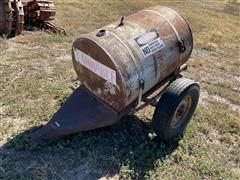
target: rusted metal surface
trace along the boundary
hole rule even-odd
[[[25,18],[30,21],[33,20],[45,21],[49,21],[54,20],[56,14],[56,10],[55,8],[52,0],[31,0],[33,1],[28,1],[24,7],[26,13]]]
[[[93,94],[83,86],[81,86],[73,92],[73,93],[61,108],[57,112],[53,117],[46,125],[30,134],[26,140],[29,143],[39,143],[43,141],[52,140],[69,135],[79,132],[82,132],[99,128],[108,126],[114,124],[127,114],[132,114],[144,108],[149,105],[153,105],[154,107],[154,102],[161,96],[169,85],[177,78],[174,73],[162,81],[158,84],[152,89],[144,95],[142,105],[136,106],[138,102],[134,102],[128,106],[120,112],[118,112],[105,103]],[[178,74],[187,68],[185,64],[179,69]],[[161,89],[159,88],[164,87]]]
[[[159,6],[144,10],[139,12],[126,18],[121,18],[120,22],[106,26],[100,30],[92,32],[77,39],[74,43],[72,52],[74,68],[78,75],[81,85],[70,97],[66,102],[46,125],[42,128],[36,131],[29,137],[28,142],[34,142],[44,140],[54,139],[75,133],[94,129],[114,124],[124,115],[137,111],[149,105],[154,105],[166,89],[176,78],[181,77],[180,73],[187,68],[185,63],[191,54],[193,43],[191,30],[185,19],[174,10],[164,7]]]
[[[13,13],[13,22],[12,27],[13,31],[14,31],[12,35],[14,36],[22,33],[22,32],[24,28],[24,12],[23,5],[21,1],[22,0],[12,0],[12,6],[14,10]]]
[[[56,14],[56,10],[54,6],[53,1],[49,0],[33,0],[28,2],[27,2],[25,6],[24,5],[25,16],[25,20],[26,22],[31,24],[32,23],[36,23],[41,22],[54,20]]]
[[[181,65],[185,63],[191,54],[193,46],[193,42],[191,30],[185,19],[176,11],[166,7],[158,6],[143,10],[138,12],[117,22],[104,27],[101,29],[85,35],[79,38],[74,42],[73,49],[73,63],[81,83],[94,94],[119,112],[138,99],[142,100],[142,96],[157,84],[173,73],[178,71]]]
[[[24,24],[28,26],[34,26],[45,30],[49,32],[64,34],[66,34],[65,30],[63,28],[59,27],[53,23],[50,22],[55,19],[56,11],[52,0],[1,0],[0,3],[0,35],[4,35],[9,37],[14,36],[21,34],[24,28]]]
[[[119,116],[123,116],[126,114],[133,114],[143,109],[149,105],[153,106],[155,107],[158,101],[169,85],[178,78],[181,78],[182,76],[180,73],[186,70],[187,70],[187,64],[183,64],[179,69],[177,72],[177,76],[175,72],[171,74],[163,80],[161,81],[152,88],[142,96],[142,101],[139,105],[137,100],[136,100],[119,113],[122,114]]]
[[[44,22],[42,27],[45,31],[50,32],[57,34],[67,35],[66,34],[66,30],[64,28],[60,27],[55,24],[51,22],[47,22],[49,21],[45,22]]]
[[[85,131],[103,127],[111,125],[117,122],[121,118],[118,113],[89,92],[86,88],[80,87],[75,91],[53,117],[45,126],[37,130],[30,135],[27,140],[29,143],[34,142],[38,142],[44,140],[49,140],[54,139],[71,134]]]
[[[6,2],[1,0],[0,3],[0,32],[1,34],[5,34],[11,31],[11,25],[12,21],[11,8],[11,4],[10,2]]]
[[[47,31],[50,32],[62,34],[66,35],[66,31],[62,28],[51,22],[49,22],[55,19],[56,11],[54,4],[52,0],[32,0],[27,2],[26,2],[24,7],[25,15],[25,21],[26,25],[29,25],[38,27]]]
[[[24,15],[23,6],[21,0],[5,0],[0,2],[0,34],[2,34],[6,36],[14,36],[21,33],[23,31],[24,27]]]

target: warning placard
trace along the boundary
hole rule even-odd
[[[153,32],[148,32],[141,35],[134,39],[140,48],[142,53],[145,58],[150,56],[157,52],[163,48],[165,47],[165,45],[163,41],[159,35],[156,31],[151,31]]]
[[[112,69],[103,64],[99,63],[99,62],[81,51],[77,49],[75,49],[74,52],[76,61],[77,61],[82,65],[104,79],[108,81],[114,85],[116,85],[116,71],[115,71]]]

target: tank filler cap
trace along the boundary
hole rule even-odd
[[[97,37],[101,37],[106,35],[106,30],[102,29],[100,30],[99,31],[96,35]]]

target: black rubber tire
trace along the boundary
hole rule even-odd
[[[189,79],[184,78],[180,78],[171,83],[162,96],[156,106],[156,108],[153,116],[152,127],[156,134],[158,139],[168,142],[179,136],[183,135],[183,133],[193,114],[194,113],[198,103],[199,99],[200,89],[199,85],[195,82]],[[189,106],[188,110],[182,119],[178,122],[179,123],[175,126],[172,125],[172,120],[175,114],[175,113],[179,106],[182,101],[186,96],[191,97],[191,102]]]

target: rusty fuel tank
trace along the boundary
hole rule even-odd
[[[121,18],[120,22],[111,24],[91,33],[84,35],[76,40],[73,45],[72,51],[74,68],[78,75],[81,84],[45,126],[35,131],[27,138],[27,142],[31,143],[46,140],[50,140],[75,133],[86,131],[108,126],[115,123],[127,114],[138,110],[150,104],[154,106],[154,102],[179,75],[187,67],[185,63],[189,57],[191,53],[193,45],[192,33],[185,19],[176,11],[166,7],[158,6],[144,10],[125,18]],[[156,93],[153,97],[151,96],[154,91]]]
[[[132,103],[169,75],[177,71],[181,65],[187,61],[192,51],[193,45],[193,40],[191,30],[188,24],[183,16],[171,8],[160,6],[156,6],[136,13],[125,18],[121,18],[120,22],[111,24],[91,33],[82,36],[75,41],[73,45],[73,62],[75,70],[81,83],[84,86],[104,102],[119,112]]]

